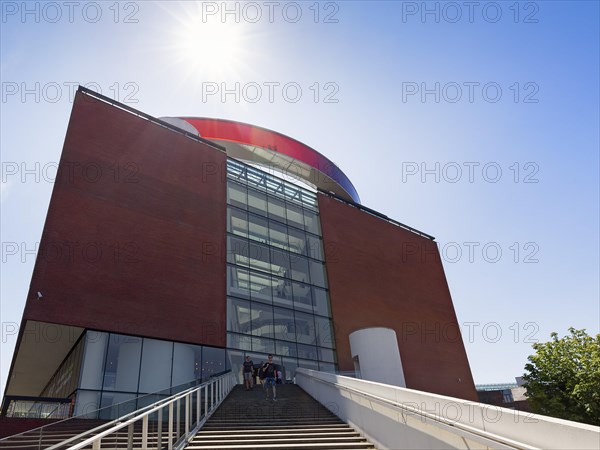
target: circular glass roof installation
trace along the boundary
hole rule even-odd
[[[360,204],[360,199],[356,190],[347,176],[330,160],[312,148],[294,139],[280,133],[260,127],[240,122],[221,119],[194,117],[181,117],[179,118],[160,118],[163,120],[187,131],[196,131],[202,138],[210,140],[226,148],[227,155],[233,158],[280,171],[288,176],[301,180],[309,185],[328,192],[332,192],[342,198]]]

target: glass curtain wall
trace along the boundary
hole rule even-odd
[[[285,380],[292,381],[297,366],[333,372],[336,368],[336,356],[317,200],[315,193],[273,176],[251,166],[229,159],[227,169],[227,331],[228,357],[233,371],[238,373],[246,354],[250,355],[256,365],[266,360],[266,355],[272,353],[277,364],[281,365]]]
[[[92,418],[96,418],[96,409],[107,408],[100,412],[99,418],[107,419],[118,417],[176,392],[171,388],[222,373],[228,369],[225,354],[225,349],[104,332],[87,331],[83,340],[84,347],[76,399],[75,415],[85,414]],[[140,396],[160,392],[160,394],[145,398]]]

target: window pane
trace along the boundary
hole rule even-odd
[[[127,414],[131,413],[137,409],[136,404],[136,394],[132,393],[122,393],[108,392],[104,391],[102,395],[100,407],[102,409],[99,413],[99,418],[105,420],[110,420],[115,419]]]
[[[314,287],[313,289],[314,309],[315,314],[318,314],[324,316],[331,317],[331,313],[328,292],[322,289]]]
[[[249,247],[249,259],[248,264],[251,269],[258,270],[266,272],[271,272],[270,256],[270,252],[269,247],[255,242],[251,241]]]
[[[300,312],[295,312],[295,327],[297,342],[307,344],[316,344],[317,340],[315,330],[314,316],[312,315]]]
[[[234,348],[242,350],[251,350],[251,346],[252,340],[251,336],[237,334],[227,333],[227,348]]]
[[[294,309],[312,313],[313,309],[313,304],[311,292],[311,287],[305,284],[294,282],[293,281],[292,285],[294,300]]]
[[[252,325],[251,320],[250,301],[233,298],[227,298],[227,331],[246,334],[251,334]]]
[[[256,352],[269,353],[275,353],[275,341],[271,339],[267,339],[263,338],[253,337],[252,340],[252,351]]]
[[[227,186],[227,200],[229,204],[236,206],[243,209],[247,209],[247,197],[246,190],[245,186],[240,185],[229,180],[228,179]]]
[[[252,315],[252,334],[256,336],[274,338],[273,319],[273,310],[272,306],[259,303],[254,303],[251,305]]]
[[[143,338],[142,355],[139,388],[139,392],[144,393],[150,393],[157,392],[164,389],[168,389],[171,385],[171,368],[173,347],[173,343],[168,341]]]
[[[336,356],[335,351],[331,349],[326,349],[318,346],[318,350],[319,360],[334,363],[336,362]]]
[[[295,334],[294,321],[294,315],[293,311],[287,309],[274,307],[274,312],[275,338],[278,339],[291,341],[295,342],[296,338]]]
[[[267,214],[267,198],[265,193],[259,192],[253,189],[248,189],[248,210],[253,213],[266,216]]]
[[[321,232],[319,220],[319,215],[312,211],[304,209],[304,219],[306,231],[310,232],[316,235],[321,236]]]
[[[292,254],[290,259],[291,265],[291,275],[292,279],[306,283],[310,283],[309,272],[309,263],[308,259],[296,254]]]
[[[319,362],[319,370],[325,372],[332,373],[336,373],[336,367],[334,363]]]
[[[290,358],[282,357],[282,363],[284,375],[284,379],[288,382],[292,382],[295,376],[296,368],[298,367],[298,363],[296,358]]]
[[[248,233],[248,216],[247,212],[243,211],[233,208],[229,207],[227,211],[228,215],[228,219],[227,228],[228,232],[240,236],[247,237]]]
[[[101,389],[103,381],[104,365],[107,347],[109,338],[109,334],[95,331],[87,331],[85,337],[85,351],[82,366],[80,389]]]
[[[177,386],[197,379],[201,377],[202,355],[202,346],[189,344],[175,343],[173,351],[173,366],[172,385]]]
[[[250,239],[266,244],[267,244],[269,240],[268,227],[268,221],[267,219],[253,214],[249,214],[248,218],[249,222],[249,235]]]
[[[271,276],[267,274],[259,272],[250,272],[250,283],[251,299],[254,301],[259,301],[265,303],[272,303],[272,293],[273,289]]]
[[[234,266],[228,266],[227,271],[227,295],[231,295],[245,298],[249,298],[250,294],[249,287],[250,282],[249,278],[250,276],[248,270]]]
[[[225,351],[224,349],[208,347],[203,347],[202,358],[203,356],[202,378],[207,378],[212,375],[220,373],[225,370]]]
[[[317,361],[299,359],[298,362],[299,367],[308,369],[313,370],[319,370],[319,366]]]
[[[276,353],[279,355],[291,357],[297,357],[297,351],[296,344],[291,342],[280,341],[276,341]]]
[[[301,344],[297,344],[298,352],[298,357],[301,358],[317,360],[318,358],[317,347],[309,345]]]
[[[311,260],[310,263],[310,279],[312,284],[317,286],[326,288],[327,287],[325,271],[325,267],[322,263]]]
[[[304,230],[304,218],[302,209],[299,206],[288,203],[286,203],[286,212],[288,224],[298,228],[301,230]]]
[[[248,259],[249,253],[249,244],[247,240],[243,238],[239,238],[232,236],[228,236],[227,251],[227,261],[231,263],[236,264],[247,266],[249,263]]]
[[[283,201],[272,196],[268,196],[268,212],[269,218],[271,218],[281,222],[286,223],[286,212],[285,205]]]
[[[291,309],[293,306],[293,295],[291,282],[290,280],[276,277],[272,277],[273,289],[272,287],[273,297],[273,303],[276,305],[287,307]]]
[[[98,419],[98,410],[100,406],[101,391],[87,391],[81,389],[77,391],[74,415],[79,418],[92,419]]]
[[[233,374],[236,376],[238,384],[243,384],[242,373],[242,365],[245,360],[243,351],[239,351],[227,350],[227,358],[228,364],[231,369]]]
[[[322,240],[315,236],[308,234],[307,236],[308,248],[308,252],[311,257],[318,260],[323,261],[324,257],[323,256]]]
[[[317,345],[330,348],[335,348],[335,342],[331,320],[320,316],[315,316],[315,321],[317,337]]]
[[[287,231],[287,227],[283,224],[273,221],[269,221],[269,241],[270,245],[289,251],[289,245]]]
[[[289,231],[289,248],[291,252],[298,253],[302,255],[307,255],[307,249],[306,234],[303,232],[289,227],[288,233]]]
[[[270,252],[271,256],[272,273],[281,277],[286,278],[290,278],[290,266],[289,253],[276,249],[272,248]]]
[[[127,336],[115,334],[111,334],[109,344],[105,368],[105,374],[103,386],[105,390],[113,390],[129,392],[137,392],[140,364],[142,339],[138,337]]]

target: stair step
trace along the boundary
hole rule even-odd
[[[218,419],[212,418],[207,422],[214,423],[228,421],[226,422],[239,420],[250,423],[251,422],[261,423],[266,422],[270,422],[276,420],[285,421],[283,420],[291,421],[295,420],[310,421],[317,423],[331,421],[340,421],[340,419],[336,417],[320,418],[307,418],[303,417],[295,418],[297,417],[291,418],[278,416],[272,417],[264,418],[266,417],[254,418],[216,418]]]
[[[329,442],[333,441],[338,442],[366,442],[365,438],[360,436],[340,437],[309,437],[310,435],[302,437],[289,437],[275,438],[262,436],[257,439],[222,439],[206,440],[208,441],[194,439],[191,444],[196,446],[201,445],[227,444],[240,443],[250,444],[255,443],[255,444],[268,443],[293,443],[306,442],[310,443],[321,442]]]
[[[338,436],[342,437],[351,436],[359,436],[361,434],[349,428],[346,432],[318,432],[313,430],[309,430],[303,433],[291,432],[293,433],[270,433],[267,435],[263,433],[229,434],[225,434],[216,432],[210,434],[206,433],[202,435],[197,435],[196,438],[203,439],[222,439],[237,438],[246,439],[258,437],[296,437],[309,435],[323,437],[334,437]]]
[[[371,444],[367,442],[352,443],[348,442],[337,443],[333,442],[331,443],[289,443],[284,446],[277,444],[261,444],[260,446],[252,445],[227,445],[205,446],[199,446],[191,445],[186,447],[186,450],[227,449],[262,449],[266,448],[273,449],[288,449],[292,448],[299,449],[374,449],[375,447]]]
[[[335,423],[341,423],[340,419],[336,418],[326,419],[321,420],[305,419],[299,419],[277,418],[278,419],[264,420],[265,419],[259,420],[210,420],[206,425],[213,425],[227,423],[234,423],[255,424],[259,425],[263,424],[268,425],[266,424],[283,423],[281,424],[290,423],[322,424]]]
[[[306,428],[308,425],[312,428],[328,428],[332,427],[347,428],[350,426],[345,423],[341,422],[336,424],[317,424],[319,425],[311,424],[295,425],[291,424],[283,425],[274,425],[270,424],[261,426],[262,429],[270,429],[275,430],[289,428]],[[242,425],[236,426],[236,424],[232,424],[227,427],[213,427],[206,425],[201,429],[208,432],[209,430],[225,428],[223,429],[236,429],[236,428],[241,430],[256,429],[256,424],[252,425],[244,426]]]
[[[246,433],[256,434],[290,432],[312,432],[316,433],[327,432],[340,432],[343,430],[354,431],[348,424],[342,424],[341,426],[327,427],[313,427],[309,428],[295,427],[282,428],[276,427],[270,428],[252,429],[252,428],[242,430]],[[206,431],[204,428],[198,432],[198,435],[216,433],[213,431]],[[227,434],[240,432],[234,429],[232,430],[224,430],[220,433]]]

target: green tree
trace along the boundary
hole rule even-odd
[[[528,357],[529,362],[525,366],[526,373],[523,377],[526,383],[528,400],[533,412],[554,417],[596,425],[600,425],[600,334],[591,337],[583,330],[577,330],[571,327],[567,336],[559,339],[556,332],[551,333],[551,341],[544,343],[536,343],[532,345],[536,353]]]

